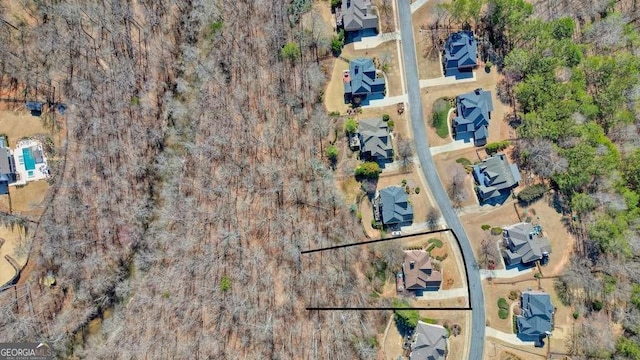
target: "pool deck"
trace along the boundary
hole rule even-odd
[[[42,149],[42,144],[38,141],[30,139],[26,140],[19,141],[13,152],[16,168],[16,172],[18,176],[17,181],[9,185],[24,185],[28,182],[33,181],[44,180],[49,177],[49,173],[47,159]],[[29,161],[25,161],[24,157],[25,151],[32,147],[37,147],[42,153],[43,163],[35,163],[33,158]],[[27,162],[34,163],[35,168],[33,170],[29,170],[25,167]]]

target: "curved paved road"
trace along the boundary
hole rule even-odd
[[[482,359],[483,355],[485,332],[485,312],[484,299],[479,270],[468,238],[440,180],[429,148],[421,100],[419,79],[410,5],[410,0],[398,0],[398,7],[404,65],[412,127],[418,156],[426,179],[429,186],[446,222],[459,240],[468,276],[470,291],[470,303],[472,310],[471,343],[469,347],[469,359]]]

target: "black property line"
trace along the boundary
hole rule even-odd
[[[344,244],[340,245],[323,248],[301,251],[301,254],[305,254],[336,249],[354,246],[369,244],[373,243],[389,241],[401,239],[409,237],[439,233],[449,231],[454,232],[450,229],[440,229],[442,230],[426,231],[424,232],[411,234],[392,237],[373,240],[355,243]]]
[[[462,253],[462,248],[459,239],[456,234],[451,228],[412,234],[388,238],[374,240],[357,243],[346,244],[325,248],[302,251],[301,254],[317,252],[359,245],[400,239],[410,237],[445,232],[451,232],[457,243],[463,263],[464,270],[466,278],[467,290],[467,297],[469,305],[471,305],[471,293],[469,279],[469,274],[466,259]],[[383,308],[362,308],[356,307],[352,308],[336,307],[307,307],[306,310],[393,310],[404,309],[427,310],[473,310],[471,306],[464,308],[424,308],[420,307],[406,308],[382,307]]]
[[[469,311],[473,310],[469,307],[434,307],[432,308],[424,307],[364,307],[307,307],[306,310],[313,311],[341,311],[356,310],[360,311],[365,310],[378,310],[376,311],[385,310],[432,310],[437,311],[441,310],[446,311]]]

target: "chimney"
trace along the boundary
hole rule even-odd
[[[410,261],[410,269],[414,269],[415,263],[414,261]]]

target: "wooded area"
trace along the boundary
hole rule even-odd
[[[329,53],[329,40],[316,20],[302,26],[300,17],[310,9],[310,2],[170,0],[104,1],[1,2],[2,36],[0,59],[3,80],[29,88],[37,77],[57,86],[69,108],[66,115],[67,146],[56,150],[67,158],[52,170],[56,180],[48,208],[37,225],[32,253],[16,290],[0,293],[0,338],[6,341],[50,340],[60,355],[97,358],[326,358],[339,359],[370,358],[376,351],[369,340],[385,318],[371,312],[309,312],[304,308],[319,295],[328,303],[348,302],[352,307],[363,306],[369,300],[357,293],[366,280],[355,274],[368,261],[367,254],[348,252],[341,265],[322,261],[322,256],[306,262],[299,251],[355,240],[362,235],[335,187],[322,142],[330,131],[325,109],[318,103],[326,79],[318,60]],[[88,336],[87,325],[92,319],[105,317],[98,332]],[[47,288],[39,279],[55,277],[55,285]]]

